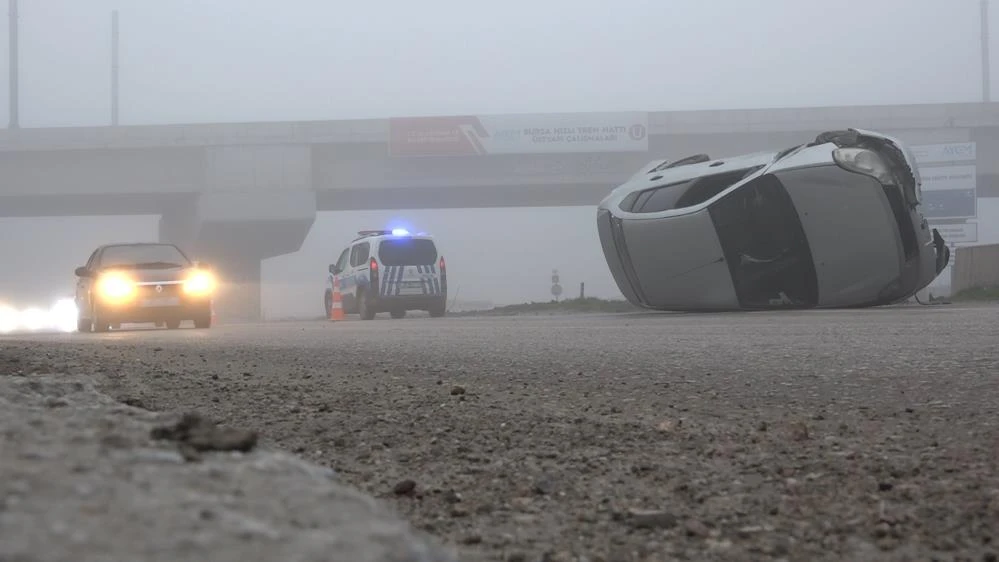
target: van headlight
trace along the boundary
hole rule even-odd
[[[883,185],[891,185],[895,183],[890,169],[884,160],[875,151],[859,148],[838,148],[833,151],[833,158],[837,165],[849,171],[866,175],[875,178]]]
[[[204,271],[197,271],[188,277],[183,284],[183,289],[186,294],[194,296],[207,296],[215,292],[217,283],[216,279],[210,272]]]
[[[102,275],[97,282],[97,290],[98,294],[102,300],[113,303],[118,303],[127,301],[134,297],[137,291],[136,285],[133,280],[124,274],[115,272]]]

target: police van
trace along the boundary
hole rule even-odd
[[[358,232],[358,236],[341,253],[336,263],[329,265],[329,274],[325,296],[326,318],[330,317],[333,300],[334,279],[338,280],[344,314],[359,314],[363,320],[372,320],[377,313],[389,312],[393,318],[403,318],[409,310],[425,310],[433,317],[443,317],[446,311],[447,281],[445,259],[439,252],[434,237],[426,234],[411,234],[403,229],[387,230],[367,230]]]

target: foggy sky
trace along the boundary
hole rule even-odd
[[[641,110],[674,110],[978,101],[981,95],[978,0],[840,0],[836,2],[717,0],[705,3],[628,0],[572,0],[472,2],[458,0],[337,2],[317,0],[214,0],[208,3],[185,0],[20,0],[21,127],[107,125],[110,121],[110,11],[120,10],[120,124],[142,124],[370,118],[409,115]],[[598,246],[592,208],[422,211],[402,214],[439,236],[463,297],[508,302],[548,298],[550,269],[559,267],[568,295],[584,280],[591,295],[618,296]],[[10,267],[0,279],[0,297],[34,288],[43,298],[72,291],[72,272],[98,243],[156,239],[156,217],[0,219],[0,255]],[[294,301],[276,285],[266,293],[265,306],[319,312],[326,267],[357,229],[383,227],[378,223],[401,213],[364,213],[321,213],[301,252],[265,261],[265,277],[272,283],[301,283],[311,287]],[[0,29],[0,120],[8,123],[6,20]],[[502,265],[483,257],[512,251],[516,257]],[[999,23],[999,6],[992,9],[991,24]]]
[[[210,3],[187,0],[20,0],[21,126],[103,125],[110,120],[110,11],[119,9],[121,52],[121,124],[337,119],[429,114],[696,109],[977,101],[980,96],[979,1],[975,0],[840,0],[831,3],[794,0],[715,0],[705,3],[646,0],[506,0],[492,3],[461,0],[334,2],[323,0],[214,0]],[[0,75],[7,76],[7,25],[0,30]],[[0,115],[7,122],[7,88],[3,88]],[[999,22],[995,7],[989,20]]]

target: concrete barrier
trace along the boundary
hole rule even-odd
[[[951,286],[951,293],[955,295],[967,289],[985,287],[999,287],[999,244],[989,244],[985,245],[969,246],[957,248],[952,257],[953,261],[953,266]]]

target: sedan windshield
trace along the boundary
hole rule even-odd
[[[189,260],[174,246],[166,244],[161,245],[154,244],[134,245],[109,246],[102,252],[100,267],[114,267],[147,268],[147,269],[185,267],[190,264]]]

